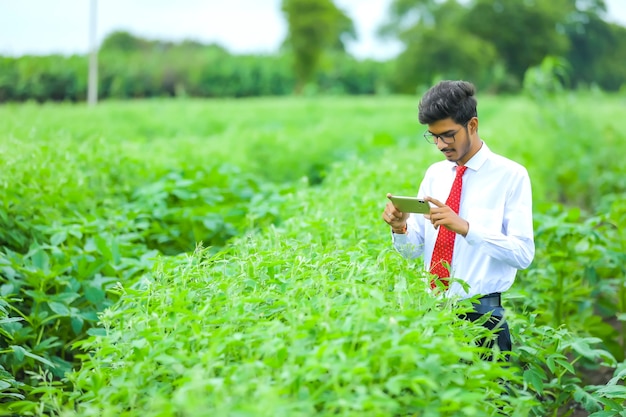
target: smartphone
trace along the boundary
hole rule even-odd
[[[396,208],[402,212],[415,213],[426,214],[430,213],[430,207],[429,203],[424,200],[415,197],[399,196],[390,196],[389,198],[392,202]]]

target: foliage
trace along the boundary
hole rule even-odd
[[[75,101],[85,100],[87,84],[87,62],[85,57],[75,56],[66,57],[55,55],[43,57],[33,57],[27,56],[19,58],[0,57],[0,102],[9,101],[24,101],[29,100],[44,101],[53,100],[58,101],[62,100]]]
[[[511,0],[494,2],[490,0],[476,0],[464,18],[462,25],[471,33],[494,44],[500,58],[505,62],[507,70],[516,77],[521,79],[527,68],[539,64],[548,55],[561,55],[567,51],[568,45],[567,37],[555,30],[557,25],[563,18],[563,10],[559,2],[529,2],[521,0]]]
[[[576,400],[583,404],[586,410],[594,412],[589,417],[601,417],[620,416],[624,415],[624,405],[626,402],[626,389],[623,382],[626,381],[626,361],[617,367],[613,376],[606,385],[592,385],[588,386],[583,390],[578,389],[575,395]]]
[[[571,72],[568,62],[561,58],[552,56],[546,56],[543,60],[540,65],[528,69],[524,76],[523,85],[525,92],[537,99],[543,99],[543,94],[552,95],[562,93],[569,82],[569,75]]]
[[[319,65],[320,58],[325,50],[334,48],[340,50],[345,50],[343,43],[346,36],[356,37],[352,21],[330,0],[283,0],[281,8],[287,20],[288,32],[285,43],[293,55],[294,72],[297,79],[297,91],[301,92],[304,85],[312,80]]]
[[[615,62],[622,62],[626,57],[626,27],[615,24],[609,25],[611,36],[611,42],[606,52],[602,57],[597,66],[598,71],[594,76],[591,82],[595,85],[595,83],[602,88],[614,91],[616,91],[624,88],[626,73],[626,67],[619,65],[614,65]]]
[[[481,136],[495,150],[527,165],[534,187],[537,258],[505,297],[515,348],[511,365],[479,360],[475,339],[492,336],[478,324],[457,319],[468,303],[443,303],[429,296],[418,261],[401,259],[389,246],[388,228],[379,220],[386,192],[412,193],[428,164],[440,159],[435,148],[426,146],[416,129],[414,100],[406,97],[316,98],[248,100],[164,100],[104,103],[95,109],[74,105],[10,105],[0,108],[0,149],[5,155],[0,208],[0,334],[0,411],[20,415],[205,415],[208,409],[212,415],[397,415],[540,416],[564,414],[579,406],[600,416],[623,413],[623,326],[626,297],[624,261],[624,176],[619,164],[610,165],[603,152],[588,152],[588,136],[614,153],[624,149],[623,133],[615,128],[622,96],[580,95],[558,98],[568,104],[569,116],[563,117],[557,99],[543,102],[523,97],[480,97]],[[611,376],[589,380],[600,368]],[[605,178],[586,174],[603,167]],[[555,139],[567,134],[567,150]],[[614,135],[594,135],[599,128]]]
[[[393,69],[390,64],[369,59],[363,60],[357,60],[346,54],[340,53],[329,53],[321,60],[315,90],[317,92],[329,95],[382,95],[389,94],[392,90]]]
[[[442,79],[471,79],[479,86],[487,86],[491,81],[491,71],[496,65],[497,56],[495,50],[491,44],[469,34],[452,30],[446,31],[443,35],[436,27],[423,29],[415,28],[408,36],[412,36],[412,40],[397,59],[395,76],[392,84],[395,91],[410,94],[415,94],[418,87],[424,90],[430,85]],[[458,42],[459,36],[464,38],[463,45]]]
[[[290,74],[287,61],[281,57],[261,56],[232,56],[220,48],[212,47],[191,50],[181,46],[161,52],[149,50],[130,53],[119,51],[102,52],[100,59],[101,72],[100,80],[102,98],[112,97],[117,98],[151,97],[160,96],[223,97],[240,97],[264,95],[283,95],[289,93],[293,80]]]
[[[218,246],[245,227],[257,227],[276,220],[277,214],[271,204],[279,199],[279,188],[259,184],[249,177],[232,170],[207,170],[208,177],[183,178],[179,173],[169,174],[162,180],[139,187],[131,196],[90,201],[103,209],[92,210],[80,206],[79,201],[64,201],[70,208],[59,204],[52,220],[50,211],[44,219],[36,212],[27,225],[25,239],[32,241],[27,252],[23,254],[6,245],[0,254],[1,294],[15,315],[2,324],[4,334],[0,364],[22,381],[30,381],[25,371],[43,368],[59,379],[75,364],[73,341],[83,339],[97,321],[97,313],[111,306],[117,296],[109,292],[116,283],[148,278],[157,253],[175,253],[191,249],[196,241]],[[45,201],[58,201],[59,196],[53,194]],[[6,214],[9,219],[15,215],[9,206]],[[5,189],[5,196],[12,200],[12,194]]]
[[[522,0],[474,0],[470,2],[425,0],[394,0],[390,4],[388,21],[380,28],[380,36],[398,39],[405,46],[398,56],[383,62],[357,59],[346,52],[346,42],[357,37],[351,19],[330,0],[285,0],[281,6],[289,27],[282,50],[274,54],[234,55],[221,46],[189,40],[178,42],[148,39],[123,31],[112,32],[103,40],[99,56],[99,98],[194,97],[244,97],[289,95],[294,92],[311,95],[402,93],[412,95],[440,79],[465,79],[474,82],[480,90],[498,93],[518,92],[532,84],[545,90],[557,86],[556,80],[567,89],[600,89],[618,92],[626,82],[626,66],[616,64],[626,61],[626,27],[606,21],[606,8],[602,0],[537,2]],[[87,88],[87,56],[43,56],[0,57],[0,102],[23,101],[84,101]]]
[[[497,383],[497,376],[514,377],[509,370],[480,361],[464,362],[476,357],[476,350],[463,345],[468,323],[457,319],[447,310],[422,316],[421,312],[434,302],[426,298],[419,280],[390,280],[377,276],[381,266],[400,273],[397,262],[356,254],[353,249],[337,252],[332,261],[320,253],[329,250],[322,241],[299,242],[276,235],[260,247],[255,239],[249,244],[238,244],[239,250],[208,258],[200,254],[162,267],[173,272],[161,276],[144,291],[126,291],[120,304],[101,318],[108,334],[93,340],[84,347],[103,353],[71,378],[78,391],[66,401],[78,405],[76,415],[116,415],[136,409],[153,416],[161,413],[190,415],[248,413],[257,415],[354,414],[402,413],[431,408],[478,415],[496,408],[506,387]],[[276,254],[294,250],[301,255],[295,265]],[[157,391],[131,399],[133,392],[151,391],[154,386]],[[527,407],[520,399],[514,405],[522,410]],[[246,265],[232,263],[237,259],[247,259]],[[102,369],[115,364],[110,373]],[[445,349],[446,355],[436,353]]]
[[[423,0],[394,0],[390,6],[389,20],[381,27],[380,33],[384,36],[400,40],[406,46],[397,63],[400,82],[398,91],[412,91],[426,80],[427,85],[433,82],[433,74],[438,74],[443,78],[458,78],[471,80],[481,88],[493,91],[517,91],[521,87],[524,76],[529,69],[540,65],[547,57],[556,56],[563,57],[571,63],[569,78],[574,88],[595,85],[616,92],[626,80],[622,66],[615,64],[623,54],[626,45],[625,28],[607,21],[604,16],[606,9],[603,1],[578,2],[571,0],[560,0],[549,2],[537,2],[521,0],[474,0],[470,2]]]
[[[578,363],[582,361],[589,363],[601,363],[609,368],[616,367],[615,359],[607,352],[600,348],[601,340],[597,338],[576,336],[576,332],[570,332],[563,327],[557,328],[541,324],[540,312],[526,311],[527,317],[524,321],[517,318],[513,318],[512,335],[520,346],[517,350],[515,360],[522,375],[524,390],[532,393],[537,402],[529,414],[533,416],[563,415],[567,410],[574,407],[573,400],[578,402],[577,407],[581,405],[589,411],[595,411],[599,409],[597,401],[581,401],[580,393],[587,389],[598,395],[601,391],[592,390],[580,377],[588,372],[577,371]],[[619,376],[614,382],[621,380]]]
[[[105,38],[99,48],[99,52],[103,53],[118,52],[165,52],[174,49],[178,49],[188,51],[206,50],[215,51],[224,55],[228,54],[226,49],[215,43],[206,45],[194,40],[186,39],[178,43],[169,41],[147,39],[130,33],[125,31],[114,31]]]
[[[111,51],[100,55],[99,99],[119,99],[161,97],[227,97],[282,96],[291,94],[295,85],[295,79],[291,74],[289,57],[285,56],[235,56],[223,53],[217,49],[195,51],[173,50],[161,53],[147,52],[136,52],[130,53]],[[0,58],[0,101],[83,101],[86,95],[87,63],[84,57],[38,57]],[[320,71],[315,75],[319,93],[342,94],[373,94],[390,90],[387,64],[371,60],[359,61],[345,54],[329,54],[320,64]]]
[[[0,363],[13,377],[3,380],[9,396],[26,383],[35,384],[37,376],[28,373],[41,368],[55,378],[61,378],[76,362],[72,343],[85,337],[97,320],[97,314],[113,304],[117,297],[111,290],[115,285],[149,277],[156,255],[192,251],[198,241],[215,251],[234,235],[280,221],[279,205],[283,195],[291,191],[292,185],[274,184],[271,180],[302,182],[322,180],[325,166],[342,155],[342,148],[337,146],[332,133],[327,135],[327,145],[320,144],[316,137],[300,135],[300,140],[316,141],[318,147],[304,164],[288,154],[271,156],[278,150],[290,147],[290,138],[277,135],[274,123],[264,113],[274,114],[274,110],[261,105],[262,109],[248,109],[248,119],[241,117],[237,135],[227,136],[232,143],[225,148],[219,133],[239,107],[236,102],[227,107],[222,103],[207,107],[202,103],[189,103],[179,115],[177,128],[170,125],[157,133],[161,115],[133,105],[100,106],[96,113],[72,107],[44,110],[36,106],[4,108],[3,153],[9,154],[8,149],[18,150],[5,165],[0,212],[0,295],[9,315],[0,319],[3,333]],[[183,152],[171,153],[171,138],[158,138],[169,131],[178,134],[185,129],[216,138],[211,148],[196,136],[189,138]],[[316,113],[302,102],[298,117],[283,120],[288,130],[309,123],[323,128],[318,119],[307,119]],[[40,117],[49,121],[31,126],[22,122]],[[197,116],[208,111],[213,117],[209,124]],[[236,144],[241,152],[232,155],[230,149]],[[129,140],[105,141],[102,136]],[[249,139],[238,143],[239,135]],[[143,117],[146,123],[136,124]]]
[[[412,2],[401,0],[396,0],[391,5],[391,17],[389,22],[381,28],[381,34],[388,37],[397,36],[406,46],[395,62],[396,69],[392,83],[394,91],[413,94],[419,89],[424,89],[441,79],[470,79],[480,87],[486,87],[494,84],[493,70],[498,64],[498,57],[493,44],[466,31],[462,21],[466,9],[455,2],[438,3],[431,1]],[[447,27],[444,32],[441,27]]]
[[[611,324],[623,314],[623,302],[619,299],[624,295],[623,283],[624,269],[621,265],[623,258],[621,236],[615,232],[615,225],[605,222],[600,216],[584,220],[580,218],[580,211],[575,209],[567,211],[561,207],[554,207],[544,215],[537,215],[538,226],[536,230],[537,248],[537,258],[534,268],[522,274],[525,284],[519,300],[527,308],[537,313],[537,322],[557,327],[564,324],[570,329],[584,331],[602,340],[605,348],[619,360],[624,360],[623,335],[615,331]],[[533,293],[542,293],[551,290],[552,296],[550,300],[534,297]]]

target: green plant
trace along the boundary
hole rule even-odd
[[[420,260],[404,260],[390,248],[388,227],[379,219],[386,193],[414,194],[424,169],[441,156],[422,141],[412,113],[416,101],[410,97],[273,99],[254,100],[106,102],[94,110],[72,105],[11,105],[0,107],[0,150],[7,156],[0,185],[0,288],[5,314],[0,318],[2,379],[1,412],[22,415],[196,415],[210,409],[214,414],[293,415],[359,415],[396,414],[525,416],[560,413],[590,397],[620,403],[620,380],[607,389],[599,369],[612,372],[622,341],[613,326],[623,315],[623,201],[618,171],[605,177],[581,176],[581,182],[568,182],[566,173],[577,166],[589,173],[606,163],[604,153],[590,153],[584,136],[600,127],[613,134],[599,137],[618,152],[625,143],[613,123],[617,97],[604,96],[602,101],[581,93],[571,110],[574,115],[594,105],[594,123],[566,126],[555,122],[544,136],[547,121],[535,116],[546,109],[524,97],[485,97],[481,102],[481,135],[490,147],[527,165],[534,186],[537,255],[534,264],[520,275],[505,298],[515,341],[514,360],[509,367],[477,360],[482,352],[473,345],[477,337],[493,337],[480,326],[456,318],[464,306],[438,302],[427,293]],[[557,165],[550,138],[579,129],[564,154],[567,164]],[[606,198],[598,200],[594,184],[603,184]],[[545,204],[562,195],[563,205]],[[577,201],[596,201],[592,207]]]

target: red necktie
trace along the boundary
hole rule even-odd
[[[451,267],[456,233],[440,225],[432,256],[430,268],[430,272],[438,276],[446,289],[448,288],[448,280],[444,278],[450,277],[450,272],[448,268]],[[450,207],[454,212],[458,214],[462,189],[462,177],[467,167],[465,166],[456,166],[456,174],[446,205]],[[434,278],[430,283],[432,289],[438,287]]]

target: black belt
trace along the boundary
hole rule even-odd
[[[494,307],[500,307],[501,305],[501,293],[492,293],[487,295],[486,295],[479,298],[475,304],[477,304]]]

